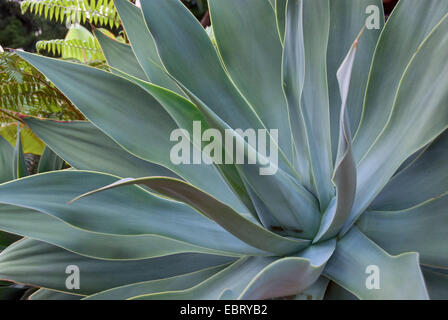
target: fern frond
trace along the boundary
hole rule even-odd
[[[95,25],[114,27],[118,28],[121,23],[114,5],[113,0],[98,0],[96,3],[95,0],[25,0],[21,2],[22,15],[28,11],[34,13],[35,15],[42,16],[46,19],[62,23],[84,23],[88,20]]]
[[[4,52],[0,54],[0,123],[5,123],[17,120],[15,114],[22,114],[63,120],[76,119],[83,119],[83,116],[76,109],[71,102],[36,69],[29,64],[14,53]]]
[[[84,40],[72,39],[68,40],[62,39],[55,39],[53,40],[44,40],[36,42],[36,48],[38,53],[45,50],[50,53],[54,55],[62,55],[62,57],[72,57],[77,59],[81,61],[104,60],[104,58],[101,49],[94,39]]]

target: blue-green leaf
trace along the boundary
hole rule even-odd
[[[422,273],[419,264],[419,255],[416,253],[404,253],[397,256],[391,256],[364,235],[354,226],[342,239],[338,241],[335,252],[327,264],[323,274],[356,296],[360,299],[369,299],[391,300],[398,299],[402,300],[413,299],[428,299],[428,295]],[[368,284],[372,285],[376,284],[376,287],[369,288]]]

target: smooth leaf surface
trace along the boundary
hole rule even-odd
[[[409,165],[391,179],[381,192],[370,205],[369,210],[374,211],[394,211],[401,210],[413,207],[430,199],[435,198],[448,191],[448,171],[446,167],[448,156],[448,132],[446,129],[442,134],[419,154],[413,160]]]
[[[346,232],[359,216],[370,204],[404,161],[411,155],[441,134],[448,126],[448,93],[448,66],[445,62],[445,58],[438,53],[448,51],[448,14],[438,25],[419,49],[403,76],[394,104],[390,119],[379,137],[364,158],[358,163],[357,172],[357,196],[351,213],[342,233]],[[418,86],[415,79],[419,79]],[[431,64],[426,63],[431,60]]]
[[[413,300],[428,299],[428,295],[421,270],[419,264],[419,255],[416,253],[404,253],[397,256],[391,256],[364,235],[354,226],[342,239],[338,241],[335,251],[325,268],[324,275],[352,293],[360,299],[401,300]],[[369,290],[366,284],[369,279],[369,274],[366,273],[367,267],[372,265],[377,266],[379,270],[380,289]]]
[[[309,148],[309,156],[311,163],[311,169],[317,197],[319,199],[321,211],[325,210],[334,194],[334,189],[331,182],[332,166],[328,92],[326,62],[326,55],[329,32],[330,16],[330,10],[329,1],[326,0],[322,1],[303,1],[303,18],[301,32],[303,33],[304,49],[304,67],[305,71],[303,87],[301,98],[301,108],[303,115],[306,131],[306,135]]]
[[[283,86],[288,108],[294,145],[294,159],[293,163],[301,182],[307,189],[311,191],[315,190],[313,182],[306,128],[301,107],[301,98],[305,77],[305,59],[303,33],[303,1],[292,0],[287,3],[285,30],[285,37],[283,55],[283,63],[282,76]]]
[[[227,299],[266,299],[298,294],[315,282],[319,276],[327,260],[331,255],[334,249],[335,242],[333,241],[308,248],[299,256],[288,257],[279,259],[263,257],[255,257],[242,258],[225,269],[207,280],[193,288],[181,291],[142,296],[141,299],[214,299],[218,298]],[[294,273],[298,275],[294,279],[289,276]]]
[[[194,94],[218,116],[232,128],[245,130],[251,128],[256,130],[264,127],[258,116],[241,95],[227,75],[220,62],[220,58],[206,32],[193,15],[177,0],[167,0],[162,2],[155,0],[142,1],[142,10],[149,29],[154,38],[161,60],[170,74],[179,82]],[[286,141],[279,141],[280,149],[284,152],[290,148]],[[170,25],[165,23],[171,21]]]
[[[148,78],[145,73],[142,69],[132,50],[130,46],[124,43],[119,42],[109,37],[99,30],[95,30],[94,33],[100,45],[106,59],[108,65],[118,69],[133,76],[143,80],[148,81]]]
[[[171,79],[167,76],[163,70],[163,66],[158,54],[154,40],[145,23],[141,10],[129,1],[125,0],[115,0],[113,1],[127,36],[130,40],[131,46],[141,67],[145,72],[149,80],[153,83],[169,89],[178,93],[182,92]]]
[[[448,12],[448,3],[444,1],[436,1],[424,2],[417,0],[410,0],[406,1],[400,1],[386,23],[378,41],[374,56],[367,86],[361,121],[359,128],[354,137],[354,155],[358,163],[368,151],[386,125],[393,108],[394,102],[397,92],[402,84],[402,77],[411,61],[421,45],[435,27]],[[422,80],[423,76],[419,75],[419,87],[423,92],[427,92],[426,84]],[[444,65],[437,62],[426,56],[425,61],[431,61],[431,65],[437,68]],[[408,95],[413,96],[421,96],[421,93],[408,91]],[[446,49],[440,48],[441,52]]]
[[[141,235],[120,235],[91,232],[72,226],[53,216],[25,208],[3,205],[0,208],[0,230],[5,231],[11,234],[23,236],[52,244],[78,254],[93,258],[115,260],[132,260],[145,259],[179,253],[190,252],[218,254],[230,256],[240,256],[241,254],[210,249],[170,238],[162,235],[153,234]],[[6,240],[17,240],[21,237],[4,237],[0,236]],[[257,255],[257,250],[248,249],[248,253]]]
[[[285,238],[269,231],[240,215],[231,208],[204,192],[180,180],[162,177],[149,177],[137,179],[123,179],[106,186],[81,195],[73,200],[78,200],[94,194],[119,187],[137,184],[143,184],[151,189],[171,198],[175,200],[184,202],[214,221],[232,234],[248,244],[256,248],[281,255],[297,251],[306,247],[310,242],[306,240]]]
[[[316,242],[322,239],[326,240],[336,236],[346,221],[352,207],[355,198],[356,186],[356,165],[352,154],[351,143],[351,134],[347,106],[347,102],[354,62],[356,57],[358,42],[361,32],[353,44],[343,62],[338,70],[337,75],[342,102],[339,125],[340,127],[338,149],[335,168],[333,176],[333,180],[336,187],[336,196],[332,201],[326,210],[322,218],[319,231],[313,241]]]
[[[195,286],[220,271],[224,269],[227,265],[223,265],[221,266],[213,267],[182,275],[163,279],[144,282],[129,285],[111,289],[89,296],[84,300],[120,300],[136,298],[140,296],[161,292],[184,290]]]
[[[174,144],[170,139],[171,132],[177,128],[176,123],[157,101],[136,85],[120,77],[104,71],[87,66],[21,52],[17,53],[45,74],[84,114],[91,122],[129,152],[143,159],[165,166],[193,184],[206,190],[225,202],[232,204],[239,202],[229,188],[222,179],[216,168],[203,164],[199,165],[184,164],[174,165],[169,156],[171,148]],[[117,126],[117,119],[120,119],[120,126]]]
[[[261,252],[236,238],[212,221],[186,205],[156,196],[137,186],[129,186],[119,189],[112,190],[69,204],[68,202],[84,192],[99,188],[117,181],[118,177],[93,172],[81,171],[60,171],[31,176],[27,178],[0,185],[0,203],[14,205],[39,211],[56,217],[73,226],[94,232],[132,236],[154,235],[208,248],[218,248],[231,252],[235,250],[245,254]],[[131,237],[128,241],[138,241]],[[145,250],[144,247],[136,250]],[[155,244],[153,248],[158,249]]]
[[[125,177],[151,176],[149,175],[178,177],[176,174],[162,166],[144,160],[137,157],[126,151],[113,140],[92,124],[86,121],[61,122],[48,120],[41,120],[29,117],[24,119],[28,126],[56,153],[76,169],[97,171]]]
[[[13,159],[14,149],[8,141],[1,136],[0,137],[0,183],[1,183],[14,179],[13,168]]]
[[[291,159],[291,134],[286,103],[281,84],[282,46],[278,36],[275,14],[267,1],[251,0],[242,1],[238,0],[210,0],[209,4],[211,20],[217,46],[225,68],[237,88],[250,104],[258,115],[266,128],[279,130],[279,143],[288,158]]]
[[[356,132],[360,120],[368,77],[373,56],[378,39],[384,23],[383,5],[381,0],[340,0],[336,1],[330,1],[330,30],[327,53],[327,72],[329,95],[332,147],[333,161],[336,161],[340,126],[339,126],[341,106],[341,99],[337,77],[337,71],[345,58],[359,32],[365,26],[369,15],[365,13],[367,8],[372,5],[379,9],[379,29],[366,29],[363,34],[357,46],[358,53],[354,62],[352,74],[352,80],[346,103],[349,122],[352,133]]]
[[[446,245],[446,238],[448,234],[448,216],[447,212],[448,200],[448,191],[442,195],[414,207],[405,209],[400,211],[368,211],[362,215],[357,225],[366,235],[387,251],[393,254],[409,251],[414,251],[419,252],[422,265],[423,264],[448,268],[448,249]]]
[[[49,244],[30,239],[26,239],[15,243],[0,254],[0,278],[5,279],[69,293],[88,295],[116,287],[138,282],[162,279],[196,271],[206,268],[225,264],[231,262],[232,258],[219,256],[188,253],[150,259],[133,261],[120,261],[98,260],[81,256]],[[74,265],[78,266],[82,283],[79,290],[68,290],[65,285],[67,275],[65,271],[68,265]],[[171,268],[166,268],[167,264]]]

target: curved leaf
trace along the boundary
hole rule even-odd
[[[131,261],[120,261],[98,260],[74,254],[58,247],[34,240],[26,239],[17,242],[0,253],[0,278],[73,294],[88,295],[116,287],[143,281],[162,279],[196,271],[206,268],[226,264],[232,261],[232,258],[219,256],[188,253],[143,260]],[[72,264],[78,267],[80,272],[80,289],[68,290],[65,284],[68,276],[65,269]]]
[[[186,205],[156,196],[137,186],[128,186],[119,190],[111,190],[69,205],[68,202],[81,193],[102,187],[116,181],[117,177],[93,172],[77,171],[59,171],[49,173],[34,175],[27,178],[0,185],[0,203],[8,204],[36,210],[56,217],[73,226],[89,231],[114,235],[140,236],[151,235],[156,239],[160,236],[172,249],[176,249],[175,240],[189,244],[189,250],[193,249],[190,245],[202,247],[220,251],[237,252],[248,254],[266,253],[249,246],[230,234],[218,225]],[[144,252],[144,248],[129,249],[130,254],[134,249],[140,255]],[[127,241],[137,243],[139,239],[131,237]],[[59,239],[59,241],[70,241],[70,239]],[[121,252],[121,256],[126,256],[126,252]],[[153,249],[158,250],[156,245],[152,245]],[[109,248],[114,254],[114,247]]]
[[[210,16],[218,50],[226,70],[237,88],[253,108],[267,129],[279,129],[279,143],[289,160],[291,158],[291,134],[286,103],[281,84],[282,46],[277,33],[275,13],[267,1],[251,0],[242,1],[238,0],[209,0]]]
[[[84,297],[83,295],[79,295],[69,294],[57,291],[46,289],[39,289],[34,293],[30,296],[28,300],[79,300],[83,298]]]
[[[142,69],[132,50],[132,48],[128,45],[117,41],[109,37],[99,30],[97,28],[94,33],[100,45],[106,59],[108,65],[118,69],[133,76],[146,81],[149,80],[145,73]]]
[[[326,276],[361,299],[369,299],[392,300],[396,299],[405,300],[413,300],[428,299],[428,295],[426,289],[422,273],[419,264],[419,257],[417,253],[406,253],[396,256],[391,256],[384,251],[360,232],[355,226],[342,239],[338,241],[335,252],[328,262],[324,271],[325,276]],[[378,272],[379,289],[368,289],[367,284],[371,270],[366,269],[370,266],[376,266]]]
[[[353,140],[354,155],[357,162],[361,160],[378,137],[388,121],[389,116],[392,111],[396,94],[402,84],[402,77],[422,43],[428,36],[434,28],[448,12],[448,3],[444,1],[436,1],[424,2],[417,0],[408,0],[399,2],[385,25],[378,41],[374,56],[367,86],[361,121]],[[438,68],[439,64],[427,56],[425,61],[431,61],[431,65]],[[427,91],[426,84],[421,81],[419,86],[423,92]],[[413,97],[415,93],[410,90],[408,94]],[[422,75],[415,77],[422,80]],[[439,48],[441,53],[446,49]]]
[[[227,265],[222,265],[201,270],[187,274],[164,279],[142,282],[111,289],[89,296],[84,300],[120,300],[136,298],[139,296],[160,292],[184,290],[192,287],[206,280],[210,277],[224,269]]]
[[[431,199],[439,196],[448,191],[448,171],[446,168],[448,156],[448,131],[446,130],[441,135],[420,153],[416,157],[409,165],[393,177],[371,204],[369,208],[370,211],[395,211],[410,208]]]
[[[220,62],[220,58],[206,32],[196,19],[179,0],[168,0],[161,2],[157,0],[142,1],[142,11],[149,29],[154,38],[161,60],[170,74],[206,105],[221,119],[234,129],[238,128],[244,130],[250,128],[255,130],[265,128],[259,118],[228,77]],[[291,147],[284,141],[279,141],[280,149],[285,152]],[[168,25],[166,21],[172,22]]]
[[[242,258],[214,276],[194,287],[186,290],[142,296],[141,299],[214,299],[218,298],[233,299],[266,299],[298,294],[304,290],[317,280],[324,266],[334,249],[335,241],[332,241],[307,248],[300,256],[281,258],[278,259],[263,257],[255,257]]]
[[[275,6],[276,19],[277,27],[280,39],[280,40],[283,44],[284,41],[285,33],[285,27],[286,13],[285,13],[287,5],[288,0],[272,0],[275,1],[274,7]]]
[[[264,255],[259,250],[250,249],[241,254],[212,249],[208,249],[208,243],[204,241],[203,246],[181,241],[162,235],[153,234],[141,235],[120,235],[91,232],[72,226],[53,216],[28,209],[14,206],[2,205],[0,209],[0,230],[46,242],[84,256],[100,259],[117,260],[132,260],[145,259],[179,253],[190,252],[216,254],[231,256],[240,256],[245,254]],[[235,248],[235,251],[245,250],[244,243],[240,249]],[[223,248],[229,246],[224,243]],[[189,226],[192,228],[197,226]]]
[[[153,190],[158,192],[175,200],[184,202],[214,221],[235,236],[250,245],[256,248],[281,255],[298,251],[306,247],[310,242],[306,240],[285,238],[269,231],[247,219],[236,212],[230,207],[219,201],[208,194],[180,180],[162,177],[148,177],[137,179],[126,179],[120,180],[108,185],[83,194],[72,200],[72,202],[93,194],[115,188],[129,185],[142,184]]]
[[[131,46],[140,65],[146,74],[149,80],[153,83],[169,89],[180,94],[181,94],[181,90],[176,85],[164,72],[161,60],[160,60],[154,40],[146,25],[140,9],[127,0],[113,0],[119,16],[127,36],[130,40]]]
[[[0,137],[0,183],[1,183],[14,179],[13,168],[13,159],[14,149],[10,143],[5,139],[1,136]]]
[[[368,211],[362,215],[357,225],[365,234],[383,248],[392,254],[396,254],[407,251],[415,251],[420,253],[421,263],[423,264],[448,268],[448,248],[446,245],[446,241],[448,233],[448,216],[447,212],[448,202],[448,190],[444,195],[427,201],[414,207],[399,211]]]
[[[92,124],[85,121],[59,122],[60,121],[42,120],[30,117],[24,119],[28,126],[56,153],[72,166],[81,170],[90,170],[107,173],[119,176],[134,177],[153,175],[156,176],[163,176],[178,177],[176,174],[162,166],[144,160],[134,156],[126,151],[110,138]]]
[[[17,52],[19,55],[33,65],[49,78],[84,114],[95,125],[128,151],[135,155],[144,159],[166,167],[193,184],[209,192],[225,202],[238,206],[239,201],[222,179],[216,168],[203,164],[183,164],[175,165],[170,159],[170,153],[173,143],[170,139],[172,131],[177,129],[177,125],[158,102],[138,86],[125,79],[104,71],[83,65],[21,52]],[[117,119],[120,119],[120,126],[117,126]]]
[[[381,134],[365,156],[358,164],[357,173],[357,196],[351,213],[342,233],[346,232],[349,228],[370,204],[404,161],[415,152],[434,139],[448,127],[448,94],[448,66],[445,62],[445,58],[437,53],[448,51],[448,14],[430,34],[421,46],[409,65],[401,81],[392,112],[387,124]],[[419,79],[419,85],[415,86],[415,79]],[[427,61],[432,61],[428,66]]]
[[[294,166],[299,176],[301,183],[309,190],[314,190],[307,137],[306,128],[301,107],[301,98],[305,76],[305,60],[303,33],[303,1],[292,0],[287,2],[285,28],[285,37],[283,55],[283,63],[282,74],[283,88],[287,102],[294,145]]]
[[[363,31],[361,31],[349,51],[346,57],[337,72],[337,75],[342,103],[340,115],[340,128],[338,150],[336,160],[336,165],[333,176],[333,180],[336,187],[336,197],[330,204],[324,213],[319,231],[312,242],[329,239],[336,236],[346,221],[352,207],[355,198],[356,186],[356,165],[353,158],[351,146],[351,134],[347,108],[347,101],[351,79],[352,71],[356,55],[359,38]]]
[[[330,30],[327,53],[327,73],[329,92],[332,147],[333,161],[336,161],[340,126],[341,97],[339,91],[337,72],[359,31],[365,26],[367,17],[366,10],[369,6],[375,6],[380,9],[379,24],[380,29],[366,29],[362,37],[357,46],[358,53],[353,63],[351,88],[348,93],[346,104],[350,127],[353,133],[356,132],[361,115],[367,81],[373,56],[380,32],[384,24],[383,4],[381,0],[340,0],[336,1],[330,1]]]

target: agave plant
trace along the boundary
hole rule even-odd
[[[42,288],[31,299],[265,299],[290,297],[296,299],[407,299],[448,298],[448,247],[445,240],[448,234],[448,172],[445,160],[448,154],[448,67],[445,54],[448,50],[448,1],[402,0],[384,26],[380,0],[270,0],[208,0],[215,43],[179,0],[142,0],[140,9],[125,0],[115,0],[114,4],[131,44],[119,43],[97,32],[96,36],[112,72],[23,52],[17,53],[44,74],[90,121],[59,122],[32,118],[23,119],[48,146],[75,169],[40,174],[0,184],[0,229],[27,237],[6,248],[0,255],[0,277]],[[220,163],[205,151],[210,144],[192,139],[195,121],[199,121],[203,131],[212,128],[223,136],[226,131],[245,149],[245,157],[255,153],[256,163]],[[193,149],[208,160],[199,164],[174,163],[169,159],[174,142],[170,140],[172,132],[181,127]],[[278,162],[268,160],[243,132],[248,129],[278,129],[278,138],[269,130],[270,154],[278,152]],[[366,28],[366,8],[380,16],[376,28]],[[215,148],[214,154],[233,155],[233,150]],[[274,174],[260,175],[260,169],[274,167]]]
[[[24,150],[20,126],[17,126],[17,138],[15,142],[15,148],[10,144],[8,140],[0,136],[0,183],[23,177],[28,176],[31,169],[27,162],[26,154],[24,154]],[[16,284],[6,281],[0,281],[0,300],[13,300],[26,297],[30,291],[36,291],[20,284]],[[44,172],[58,170],[62,169],[64,164],[63,160],[61,159],[48,148],[45,148],[37,167],[37,172]],[[0,231],[0,252],[13,243],[21,239],[18,235]],[[29,140],[33,139],[29,136],[25,136]]]

